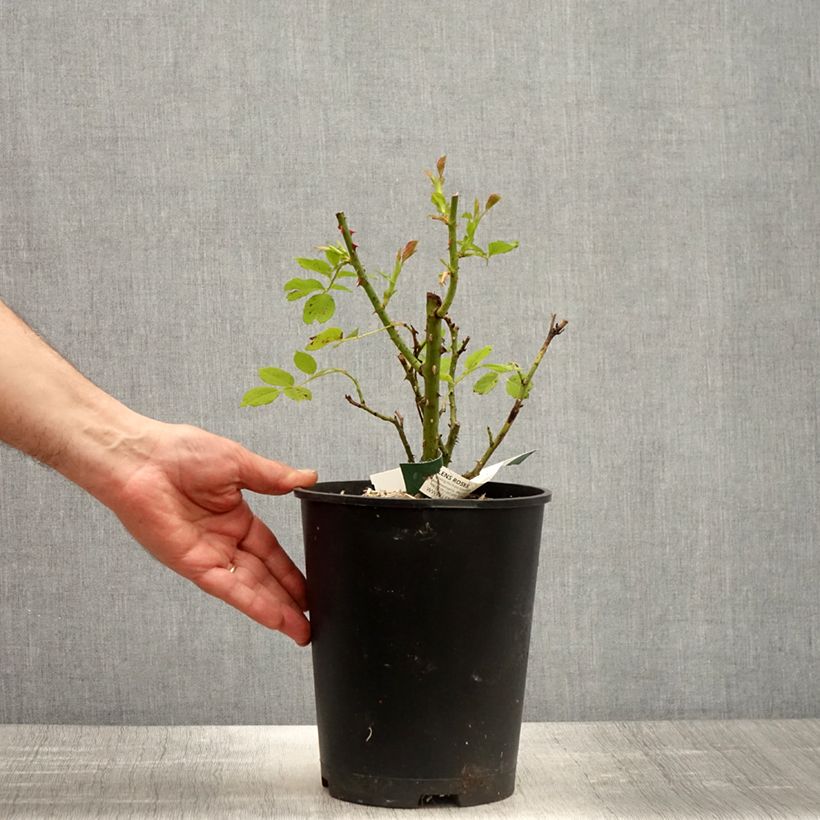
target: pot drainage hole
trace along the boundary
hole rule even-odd
[[[427,806],[436,806],[440,805],[445,806],[460,806],[459,797],[457,794],[429,794],[420,796],[418,805],[422,807]]]

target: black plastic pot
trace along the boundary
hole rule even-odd
[[[503,799],[513,793],[544,504],[552,494],[533,487],[499,483],[485,485],[486,500],[409,500],[362,497],[365,481],[319,483],[310,489],[296,491],[302,505],[322,780],[332,796],[353,802],[392,807],[414,807],[433,802],[469,806]]]

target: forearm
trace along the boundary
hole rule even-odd
[[[151,444],[147,432],[155,422],[132,411],[90,382],[41,339],[0,300],[0,439],[50,466],[107,504],[127,477],[129,465],[136,466],[149,455]]]

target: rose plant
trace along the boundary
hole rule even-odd
[[[527,368],[513,361],[491,362],[491,344],[469,351],[470,337],[460,337],[460,329],[450,313],[459,287],[462,261],[474,256],[484,260],[516,250],[518,241],[493,240],[482,247],[475,236],[483,219],[502,197],[490,193],[482,207],[476,197],[472,209],[459,214],[459,194],[445,195],[445,155],[436,161],[436,172],[426,172],[432,185],[433,218],[447,228],[447,254],[437,280],[442,292],[427,292],[423,324],[391,318],[391,303],[404,267],[417,250],[417,240],[409,241],[397,250],[391,273],[367,273],[343,211],[335,214],[342,241],[318,246],[321,257],[298,257],[295,262],[311,276],[292,278],[283,285],[287,300],[302,303],[302,319],[306,325],[326,325],[293,354],[293,369],[269,366],[257,371],[263,384],[249,389],[243,397],[242,406],[269,405],[281,396],[298,403],[312,398],[311,383],[331,375],[343,376],[353,385],[353,392],[344,396],[351,405],[396,428],[408,462],[418,461],[405,426],[405,415],[396,409],[392,414],[377,410],[366,398],[359,379],[346,369],[330,366],[320,367],[315,354],[370,335],[384,333],[391,342],[404,377],[412,393],[413,407],[421,428],[420,461],[441,459],[444,466],[450,463],[462,428],[458,413],[459,388],[470,379],[474,393],[487,395],[503,381],[513,403],[496,431],[487,426],[488,445],[464,477],[471,478],[481,470],[505,438],[530,393],[536,372],[553,339],[563,332],[568,322],[550,315],[545,338]],[[379,325],[362,333],[357,329],[345,332],[341,327],[328,325],[335,315],[340,294],[352,292],[351,283],[367,296]]]

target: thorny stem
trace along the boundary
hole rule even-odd
[[[418,385],[418,374],[414,371],[410,371],[406,377],[414,391],[416,408],[420,421],[423,420],[423,397]],[[418,332],[413,325],[407,325],[412,337],[413,350],[415,357],[420,358],[425,345],[424,341],[419,342]]]
[[[449,320],[448,312],[456,293],[458,281],[458,249],[456,237],[458,194],[451,196],[448,221],[448,242],[450,262],[448,267],[449,281],[444,301],[434,293],[427,293],[427,317],[425,335],[426,354],[422,369],[422,377],[424,381],[424,403],[422,407],[423,460],[432,460],[441,453],[444,463],[449,463],[451,452],[458,434],[459,426],[454,419],[455,400],[453,386],[449,384],[450,414],[450,429],[447,442],[443,442],[439,434],[440,406],[440,365],[442,341],[442,319]]]
[[[460,430],[460,425],[458,421],[454,379],[448,382],[449,426],[449,431],[447,439],[441,446],[444,465],[449,465]],[[459,358],[466,348],[469,342],[469,337],[465,338],[459,347],[458,334],[459,329],[448,315],[443,318],[450,330],[451,342],[450,348],[451,356],[450,372],[451,378],[456,371]]]
[[[423,344],[419,342],[418,336],[418,332],[415,327],[411,324],[407,325],[413,339],[413,349],[414,353],[417,357],[420,355],[423,345]]]
[[[522,391],[522,397],[516,399],[500,429],[494,436],[488,427],[489,444],[484,453],[470,471],[464,474],[464,478],[472,478],[484,467],[487,461],[503,440],[521,410],[534,375],[554,337],[561,334],[568,323],[567,319],[556,323],[556,315],[552,313],[548,334],[535,357],[526,375],[521,377]]]
[[[448,222],[448,242],[450,262],[449,267],[449,279],[448,288],[443,302],[438,311],[438,316],[442,318],[446,316],[454,299],[458,283],[458,248],[456,235],[457,221],[458,194],[454,194],[451,198]]]
[[[424,396],[419,386],[418,373],[407,365],[401,354],[399,354],[398,358],[406,374],[405,378],[410,384],[414,394],[414,402],[420,422],[423,421],[423,416]]]
[[[388,316],[385,309],[372,286],[359,259],[343,212],[338,212],[336,216],[349,254],[351,263],[356,271],[359,285],[363,287],[375,311],[396,347],[404,358],[406,364],[419,372],[421,364],[395,330],[394,324]]]
[[[351,263],[356,271],[358,284],[364,289],[373,308],[399,352],[398,359],[413,392],[415,403],[421,420],[423,397],[419,386],[418,375],[421,370],[421,365],[417,353],[411,352],[396,330],[396,323],[391,322],[385,308],[385,303],[381,302],[368,278],[356,251],[356,245],[353,243],[344,212],[338,212],[336,216],[339,228],[343,235],[344,241],[347,248]]]
[[[441,346],[442,339],[441,318],[439,311],[442,304],[441,299],[437,294],[428,292],[426,303],[426,313],[427,317],[425,335],[426,353],[422,368],[422,376],[424,383],[424,390],[422,422],[423,445],[422,460],[426,461],[435,459],[439,453],[439,436],[438,432],[440,415],[439,398]]]
[[[349,394],[344,397],[350,404],[365,411],[377,418],[393,425],[396,429],[403,445],[409,462],[411,463],[415,462],[415,458],[404,430],[403,417],[399,411],[395,411],[394,416],[391,417],[373,410],[362,401],[357,401]]]

